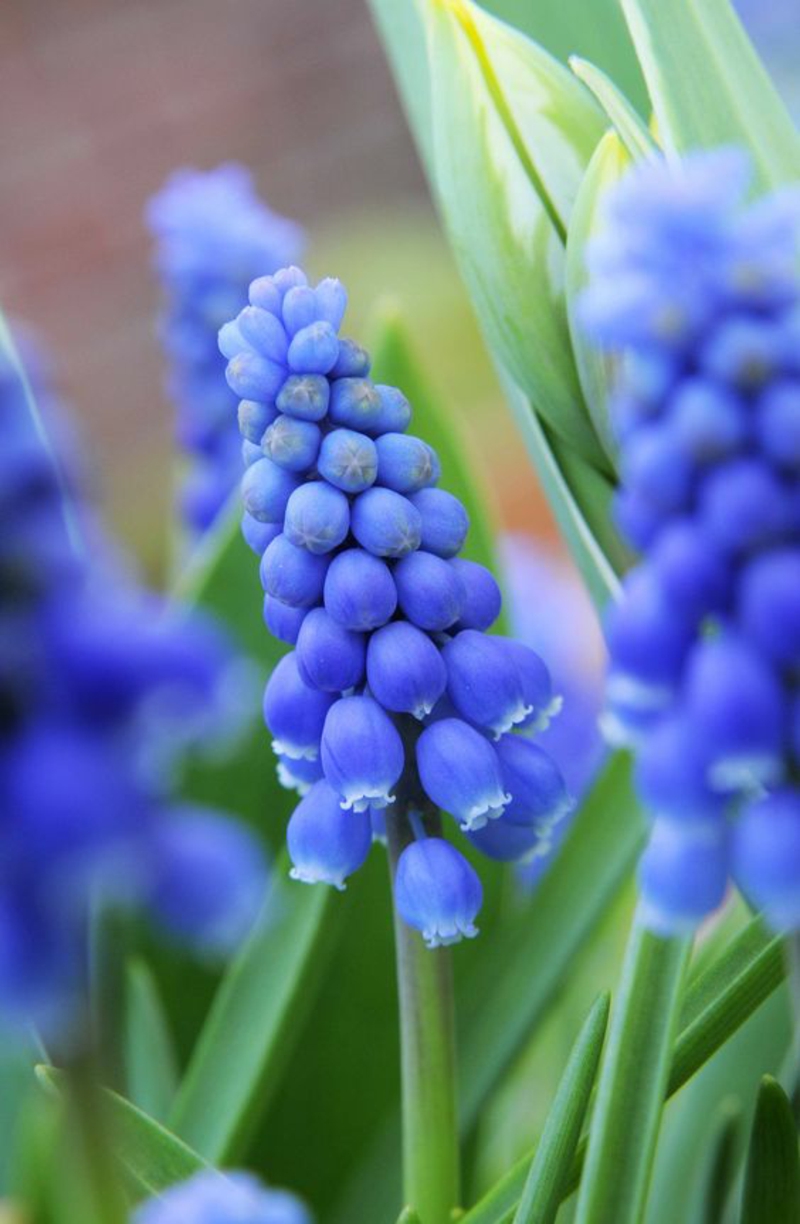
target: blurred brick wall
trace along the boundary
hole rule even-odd
[[[152,334],[157,295],[148,267],[148,247],[141,220],[144,201],[174,166],[237,159],[251,165],[270,204],[312,227],[354,208],[361,212],[409,197],[423,199],[425,189],[364,0],[23,0],[3,6],[0,24],[0,299],[7,313],[37,325],[55,355],[64,388],[86,426],[95,457],[104,474],[104,498],[122,533],[156,557],[168,508],[169,409],[162,398],[159,356]]]

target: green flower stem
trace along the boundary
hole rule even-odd
[[[401,1041],[403,1164],[404,1199],[423,1224],[448,1224],[459,1201],[459,1157],[456,1100],[455,1034],[450,957],[447,948],[426,949],[419,933],[405,925],[395,911],[395,931]],[[392,877],[402,849],[413,837],[407,815],[397,810],[387,817],[387,834]]]
[[[625,958],[620,985],[613,1004],[607,1046],[601,1068],[597,1099],[591,1122],[589,1141],[574,1224],[639,1224],[644,1208],[674,1044],[682,985],[691,942],[688,937],[660,938],[634,922]]]

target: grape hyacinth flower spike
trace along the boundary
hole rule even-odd
[[[582,303],[584,321],[599,344],[619,358],[619,373],[610,408],[620,450],[619,522],[627,539],[643,553],[609,619],[608,724],[616,738],[639,748],[638,787],[654,822],[640,870],[644,913],[649,926],[665,936],[690,931],[720,904],[732,878],[778,930],[800,930],[800,746],[789,730],[798,699],[800,668],[800,385],[800,281],[796,267],[800,229],[800,193],[787,189],[745,204],[752,168],[744,151],[725,148],[691,155],[675,164],[657,160],[635,167],[608,196],[604,228],[589,246],[590,284]]]
[[[409,433],[411,407],[399,389],[372,382],[369,355],[339,332],[346,308],[346,290],[333,278],[312,285],[298,268],[287,268],[252,282],[248,305],[219,332],[229,385],[242,399],[238,416],[248,448],[243,483],[245,537],[260,560],[266,626],[294,648],[274,669],[264,697],[264,714],[279,756],[278,778],[301,795],[286,834],[295,879],[340,887],[365,861],[373,839],[396,846],[395,894],[399,915],[433,947],[473,936],[482,893],[479,878],[459,849],[442,837],[437,808],[444,810],[471,836],[490,825],[498,833],[486,843],[489,857],[510,859],[533,855],[570,802],[556,764],[518,731],[539,729],[557,708],[546,666],[532,650],[499,636],[486,636],[501,611],[500,588],[484,566],[459,556],[470,526],[467,511],[457,498],[437,486],[442,472],[437,454],[424,440]]]
[[[185,1181],[174,1184],[136,1208],[131,1218],[131,1224],[311,1224],[311,1216],[301,1201],[288,1191],[264,1187],[253,1174],[239,1171],[219,1172],[213,1168],[196,1173]]]

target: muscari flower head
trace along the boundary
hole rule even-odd
[[[552,760],[513,730],[540,728],[557,708],[546,667],[533,651],[502,637],[485,636],[500,613],[500,590],[487,568],[458,556],[470,528],[466,509],[456,497],[438,487],[440,459],[426,442],[408,432],[412,408],[398,389],[373,382],[367,353],[339,332],[346,306],[344,287],[330,278],[312,287],[298,268],[287,268],[252,283],[247,306],[219,331],[229,385],[242,398],[238,417],[247,443],[243,484],[245,537],[260,559],[266,625],[293,649],[271,673],[263,708],[279,759],[279,780],[302,796],[287,829],[294,878],[342,887],[399,813],[414,810],[415,839],[401,852],[394,891],[400,915],[433,946],[473,935],[481,897],[479,878],[460,851],[425,827],[434,807],[443,808],[469,835],[492,826],[484,847],[492,858],[517,859],[534,853],[569,804],[561,775]],[[513,769],[518,795],[505,776],[504,760]],[[505,749],[511,740],[519,746],[523,763]]]
[[[142,1204],[133,1213],[130,1224],[311,1224],[311,1216],[300,1200],[288,1191],[264,1187],[252,1174],[238,1171],[221,1172],[210,1169],[198,1172],[185,1181],[174,1185]]]
[[[33,1020],[64,1042],[78,1035],[89,916],[95,904],[145,905],[167,929],[214,952],[227,948],[250,924],[263,890],[263,862],[254,841],[219,813],[176,805],[170,799],[170,772],[185,736],[203,731],[199,712],[217,706],[230,657],[217,629],[202,618],[178,616],[127,583],[105,553],[89,562],[76,539],[76,524],[83,516],[67,511],[56,469],[30,414],[17,370],[10,361],[0,368],[0,452],[7,469],[0,496],[0,808],[4,812],[0,885],[0,1012],[6,1020]]]
[[[169,362],[168,392],[177,405],[177,437],[191,460],[181,492],[181,513],[188,529],[197,532],[208,526],[234,487],[240,472],[240,443],[233,420],[237,401],[225,383],[223,366],[217,346],[218,328],[247,302],[247,287],[256,276],[271,272],[298,255],[304,241],[298,225],[272,212],[257,194],[250,172],[239,164],[225,164],[206,172],[186,168],[174,172],[147,205],[146,220],[155,243],[155,263],[166,301],[160,336]],[[258,442],[270,422],[263,414],[263,406],[244,403],[240,415],[244,439]],[[300,446],[300,439],[276,436],[273,444],[284,449]],[[313,434],[302,439],[305,447],[313,444]]]
[[[608,724],[616,739],[639,745],[638,787],[653,816],[653,832],[640,869],[645,921],[662,933],[690,929],[720,904],[731,877],[777,929],[800,927],[800,754],[789,730],[797,706],[800,669],[800,285],[796,269],[800,197],[790,189],[744,204],[751,173],[747,156],[732,148],[690,155],[680,163],[648,162],[633,170],[609,196],[604,229],[592,244],[589,259],[592,279],[583,301],[584,318],[600,344],[618,357],[618,378],[611,407],[620,445],[619,523],[632,544],[644,553],[609,618]]]

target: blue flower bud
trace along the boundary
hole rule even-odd
[[[451,562],[424,551],[417,551],[404,558],[395,566],[394,575],[400,607],[407,618],[420,628],[433,632],[446,630],[458,621],[463,609],[464,593],[458,573]]]
[[[336,487],[348,493],[358,493],[370,487],[376,480],[378,461],[375,443],[365,435],[351,429],[335,429],[326,436],[322,443],[318,466],[320,475]]]
[[[292,494],[287,503],[284,522],[285,537],[294,545],[317,554],[327,554],[344,542],[350,527],[350,507],[347,497],[339,490],[322,481],[313,481],[302,484]]]
[[[659,820],[654,823],[648,844],[640,861],[639,880],[642,896],[641,919],[645,926],[664,937],[690,933],[709,914],[719,907],[725,895],[728,871],[728,852],[726,823],[721,819],[714,824],[688,825]]]
[[[340,693],[362,683],[365,669],[366,645],[364,635],[347,629],[334,620],[324,608],[320,607],[312,610],[306,615],[298,636],[296,653],[299,673],[305,682],[324,691]]]
[[[500,761],[494,748],[477,730],[459,719],[447,718],[432,724],[423,731],[416,744],[416,760],[422,786],[432,802],[456,818],[464,830],[478,829],[501,814],[512,797],[503,790]]]
[[[339,795],[324,779],[315,783],[298,805],[290,818],[287,829],[287,843],[293,866],[290,873],[292,878],[307,883],[325,883],[343,891],[346,878],[360,868],[367,859],[372,843],[372,833],[369,814],[365,809],[343,810]]]
[[[750,560],[739,575],[739,622],[745,636],[764,656],[778,665],[793,668],[800,666],[800,548],[785,547],[767,553]]]
[[[675,428],[667,423],[660,422],[640,428],[628,442],[621,456],[621,476],[626,487],[644,497],[660,513],[674,513],[688,504],[692,488],[693,469],[682,448]]]
[[[226,379],[231,389],[240,399],[255,400],[269,404],[273,402],[286,376],[284,367],[260,356],[250,349],[244,349],[231,358],[226,367]]]
[[[246,343],[238,327],[238,320],[230,320],[219,329],[217,338],[219,351],[228,360],[232,359],[247,347]]]
[[[780,337],[771,319],[734,317],[719,324],[700,355],[701,366],[712,375],[740,391],[751,392],[759,389],[780,370]]]
[[[287,293],[296,286],[306,286],[308,282],[307,276],[301,268],[294,265],[282,268],[275,272],[271,279],[280,293],[280,304]]]
[[[330,373],[331,378],[364,378],[369,374],[371,363],[368,352],[353,340],[349,338],[339,338],[339,354],[336,362]]]
[[[240,449],[242,464],[245,468],[249,468],[264,457],[261,447],[245,439],[242,441]]]
[[[334,696],[306,686],[300,675],[295,654],[291,652],[279,661],[269,679],[265,690],[263,708],[265,722],[273,735],[273,750],[290,758],[316,759],[319,754],[319,746],[326,717],[334,702]]]
[[[312,760],[304,758],[291,758],[279,753],[276,769],[277,776],[279,783],[283,788],[296,791],[300,797],[306,796],[313,784],[322,778],[322,767],[319,758]]]
[[[471,844],[489,858],[502,862],[513,862],[535,857],[539,854],[545,854],[550,847],[550,842],[535,826],[508,823],[505,811],[501,816],[479,829],[470,831],[466,835]]]
[[[260,567],[260,576],[263,589],[268,594],[294,608],[311,608],[321,601],[329,559],[328,555],[318,555],[292,544],[282,533],[268,547],[263,555]]]
[[[795,789],[784,788],[747,805],[734,826],[732,833],[733,874],[745,895],[762,909],[770,925],[778,931],[797,929],[800,924],[800,793]]]
[[[621,533],[636,550],[646,551],[654,541],[662,524],[663,516],[642,491],[620,488],[615,495],[612,507],[614,520]]]
[[[332,368],[338,356],[338,340],[335,330],[326,321],[317,321],[297,332],[291,341],[288,351],[288,366],[292,371],[302,374],[327,374]]]
[[[339,378],[331,385],[330,420],[335,424],[369,434],[376,433],[375,426],[381,412],[381,397],[372,382],[365,378]]]
[[[295,644],[302,624],[309,610],[304,607],[293,607],[280,601],[269,594],[265,594],[263,604],[263,616],[266,626],[276,638],[291,645]]]
[[[482,886],[476,872],[459,851],[444,839],[427,837],[406,846],[399,857],[394,883],[395,902],[399,915],[406,924],[420,931],[427,946],[433,948],[458,942],[463,938],[472,938],[478,933],[474,921],[482,903]]]
[[[447,679],[447,672],[440,652],[428,636],[412,624],[402,621],[396,621],[377,630],[370,637],[367,652],[367,678],[371,693],[386,709],[399,713],[408,713],[419,719],[428,715],[444,691]]]
[[[282,304],[281,312],[285,326],[290,335],[294,336],[297,332],[317,321],[317,304],[314,290],[307,285],[293,287],[286,292]]]
[[[636,766],[636,778],[638,791],[647,809],[655,818],[683,823],[715,823],[721,818],[726,797],[712,790],[707,779],[707,761],[691,725],[684,718],[673,716],[662,719],[648,735],[641,747]]]
[[[755,412],[756,428],[761,449],[766,456],[781,467],[796,473],[800,467],[800,384],[787,381],[776,383],[766,388],[760,397]]]
[[[453,558],[459,553],[464,544],[470,525],[467,511],[457,497],[444,490],[436,488],[423,488],[408,499],[420,514],[422,523],[420,547],[426,551],[444,558]],[[467,566],[476,563],[464,562]],[[398,435],[386,435],[393,438]]]
[[[326,377],[316,374],[291,375],[282,385],[276,399],[276,406],[282,413],[300,420],[316,422],[322,420],[327,414],[330,395],[330,386]]]
[[[159,824],[154,851],[155,876],[151,898],[153,906],[161,921],[177,936],[198,942],[207,952],[215,954],[230,952],[247,933],[258,913],[265,895],[266,873],[263,855],[253,835],[237,823],[215,811],[188,806],[175,809]]]
[[[351,512],[351,528],[354,536],[367,551],[378,557],[402,558],[419,547],[421,533],[421,519],[419,513],[405,497],[389,489],[373,487],[360,494],[354,501]]]
[[[282,299],[282,293],[273,275],[258,276],[251,282],[248,292],[248,300],[251,305],[262,309],[276,316],[280,315]]]
[[[783,771],[782,747],[786,714],[786,700],[778,677],[758,652],[731,632],[699,642],[692,652],[687,669],[684,698],[688,728],[706,757],[709,781],[713,788],[722,790],[778,781]]]
[[[763,546],[780,537],[789,525],[789,516],[784,487],[764,461],[757,459],[742,458],[734,460],[711,471],[704,481],[699,498],[700,519],[711,540],[720,548],[732,553],[742,552]]]
[[[504,735],[495,746],[500,764],[504,787],[511,795],[511,801],[506,806],[502,817],[503,823],[522,826],[533,826],[540,835],[545,835],[574,808],[574,801],[568,793],[564,779],[556,763],[548,753],[525,738],[515,735]]]
[[[378,484],[400,493],[411,494],[435,484],[441,474],[441,467],[437,456],[433,449],[421,439],[401,433],[390,432],[380,435],[375,442],[378,459]]]
[[[490,571],[480,564],[463,558],[453,558],[450,562],[450,566],[460,581],[463,598],[457,628],[483,630],[488,629],[496,620],[500,613],[502,602],[502,598],[499,586]],[[425,525],[423,516],[423,538],[425,531]]]
[[[397,607],[397,590],[391,572],[385,562],[360,549],[346,549],[333,558],[327,573],[324,588],[324,607],[334,619],[346,628],[358,631],[369,631],[377,628],[391,619]]]
[[[347,307],[347,292],[341,281],[336,278],[329,277],[321,280],[314,290],[314,294],[317,317],[326,321],[337,331],[341,325]]]
[[[252,400],[242,399],[239,404],[237,414],[240,433],[245,440],[260,446],[264,434],[268,428],[278,416],[277,409],[267,404]]]
[[[697,623],[708,614],[724,610],[730,599],[735,574],[727,559],[715,550],[699,524],[688,518],[678,520],[664,528],[653,549],[650,563],[657,587],[662,590],[665,602],[681,609],[688,623]]]
[[[261,522],[245,511],[242,516],[241,527],[243,538],[252,551],[260,557],[269,545],[281,532],[281,527],[279,523],[269,523]]]
[[[669,406],[670,430],[680,448],[689,459],[698,464],[707,464],[727,457],[739,450],[747,439],[749,430],[747,414],[743,403],[723,387],[705,379],[687,379],[677,390]],[[669,462],[669,456],[665,455],[662,460],[666,466]]]
[[[682,617],[677,609],[666,601],[659,585],[648,569],[644,568],[630,575],[624,583],[623,598],[610,608],[606,621],[606,636],[612,660],[612,667],[609,683],[609,700],[613,705],[619,696],[648,708],[663,708],[670,699],[675,685],[681,673],[692,639],[692,624]]]
[[[265,432],[262,443],[263,451],[274,463],[288,471],[298,473],[306,472],[313,467],[316,462],[322,438],[319,427],[313,422],[293,418],[281,413]]]
[[[404,750],[400,735],[391,719],[373,698],[366,696],[347,696],[337,701],[328,712],[322,734],[321,757],[325,778],[341,798],[342,807],[360,812],[370,807],[382,808],[395,800],[390,792],[401,776],[404,764]]]
[[[515,725],[520,723],[532,713],[533,707],[524,702],[521,676],[513,658],[502,639],[488,636],[475,630],[464,630],[455,636],[443,649],[442,653],[447,670],[447,690],[455,708],[462,717],[476,725],[493,732],[495,739]]]
[[[210,1168],[196,1173],[185,1181],[173,1184],[136,1208],[132,1217],[132,1224],[255,1224],[311,1224],[311,1217],[298,1199],[286,1191],[265,1188],[249,1173],[227,1171],[223,1174]]]
[[[410,423],[412,414],[410,406],[406,398],[398,388],[392,386],[378,384],[375,388],[380,398],[380,407],[372,422],[371,430],[375,435],[391,432],[403,433]]]
[[[272,313],[259,307],[250,305],[241,310],[236,320],[236,326],[244,341],[260,355],[283,367],[286,362],[289,340],[285,329],[278,318]]]
[[[262,458],[248,467],[243,477],[241,488],[244,505],[248,513],[258,520],[264,522],[282,522],[289,497],[300,483],[298,477],[275,464],[269,458]]]

